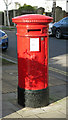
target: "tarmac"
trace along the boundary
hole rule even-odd
[[[2,106],[1,105],[0,108],[2,107],[2,111],[2,113],[0,109],[0,114],[1,114],[0,117],[1,120],[6,119],[6,120],[12,118],[12,120],[15,118],[18,119],[31,118],[40,119],[38,120],[50,118],[51,120],[51,118],[55,120],[55,118],[59,119],[64,120],[68,119],[68,113],[67,115],[68,107],[67,105],[68,97],[66,93],[66,91],[67,87],[66,87],[68,83],[66,81],[56,77],[57,76],[52,76],[52,74],[50,75],[49,73],[49,105],[47,106],[42,107],[38,108],[32,108],[26,107],[24,108],[17,103],[17,94],[18,78],[18,71],[17,64],[10,63],[8,64],[3,64],[2,67]],[[0,102],[1,104],[1,100],[0,98]]]

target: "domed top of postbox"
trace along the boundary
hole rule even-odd
[[[53,18],[48,16],[41,15],[37,14],[30,14],[26,15],[18,16],[14,18],[12,18],[12,22],[17,23],[15,24],[26,23],[47,23],[47,24],[51,22],[52,22]]]

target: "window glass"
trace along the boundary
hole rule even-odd
[[[68,18],[66,18],[64,19],[63,20],[64,23],[68,23]]]
[[[68,18],[65,18],[61,20],[58,22],[62,24],[63,23],[68,23]]]
[[[68,23],[68,17],[66,20],[66,23]]]

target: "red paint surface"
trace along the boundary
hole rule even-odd
[[[49,17],[49,20],[48,17],[44,17],[43,15],[43,17],[39,15],[38,15],[33,16],[32,14],[32,17],[28,15],[28,18],[27,16],[23,17],[23,16],[19,18],[20,17],[16,18],[15,19],[14,17],[13,22],[17,23],[17,45],[18,61],[18,84],[20,88],[23,88],[29,90],[38,90],[46,88],[48,85],[48,36],[47,38],[48,34],[48,23],[52,21],[52,18]],[[39,51],[30,51],[30,38],[39,38]],[[36,22],[32,22],[34,21],[34,18]],[[38,29],[41,29],[39,32]],[[31,30],[36,30],[34,31]],[[43,36],[43,41],[42,39]],[[30,21],[31,19],[31,23]]]

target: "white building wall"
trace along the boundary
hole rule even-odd
[[[66,2],[66,10],[68,13],[68,0]]]

